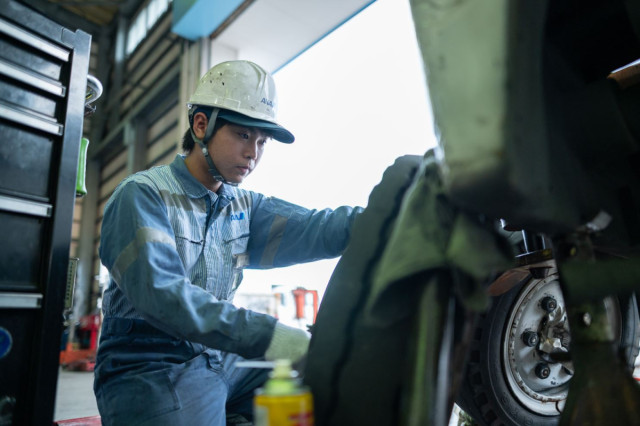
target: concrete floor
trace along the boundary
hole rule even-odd
[[[54,421],[67,420],[99,415],[93,391],[93,372],[86,372],[68,371],[60,369],[59,374],[55,408]],[[457,410],[454,410],[448,426],[455,426],[458,422]]]
[[[87,417],[99,415],[93,391],[93,372],[88,372],[68,371],[60,369],[59,375],[54,419],[55,421]],[[636,361],[636,368],[633,376],[640,380],[640,356]],[[457,410],[453,411],[449,426],[457,425]]]
[[[94,416],[99,415],[93,391],[93,372],[69,371],[60,368],[59,374],[54,417],[55,421]]]

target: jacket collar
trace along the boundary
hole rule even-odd
[[[170,165],[171,169],[181,184],[186,194],[191,198],[201,198],[207,195],[209,195],[214,202],[219,196],[232,202],[236,197],[236,189],[229,185],[223,183],[217,192],[215,193],[209,190],[198,181],[188,170],[184,161],[185,157],[184,155],[178,154],[174,160]]]

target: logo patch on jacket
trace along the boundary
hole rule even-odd
[[[240,213],[235,213],[230,216],[231,221],[238,220],[244,220],[245,218],[245,213],[243,212],[238,212]]]

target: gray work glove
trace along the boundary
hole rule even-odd
[[[272,339],[265,353],[265,360],[272,361],[279,359],[287,359],[294,363],[298,361],[306,355],[308,349],[310,338],[310,334],[303,330],[285,325],[277,321]]]

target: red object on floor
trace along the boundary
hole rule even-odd
[[[96,353],[95,349],[73,349],[71,345],[72,344],[68,344],[66,350],[61,352],[60,357],[60,364],[64,367],[71,365],[76,365],[80,363],[86,363],[95,362]]]
[[[89,372],[94,371],[95,365],[95,357],[92,359],[86,359],[76,360],[62,365],[65,370],[70,371],[84,371]]]
[[[95,359],[99,332],[101,324],[100,314],[93,314],[81,317],[79,328],[80,331],[88,332],[90,337],[89,342],[89,348],[83,349],[74,349],[72,342],[68,342],[65,349],[60,354],[60,364],[67,369],[77,371],[93,371],[93,367],[95,363]]]
[[[90,416],[92,417],[75,418],[77,419],[59,420],[54,422],[54,426],[101,426],[101,416]]]
[[[80,320],[80,330],[90,332],[90,338],[89,349],[96,350],[98,341],[97,340],[98,335],[101,325],[101,320],[99,314],[93,314],[82,317]]]
[[[304,310],[306,303],[306,294],[312,294],[313,298],[313,322],[314,324],[316,319],[318,308],[318,292],[315,290],[308,290],[301,287],[292,290],[294,297],[296,309],[296,319],[301,319],[305,317]]]

